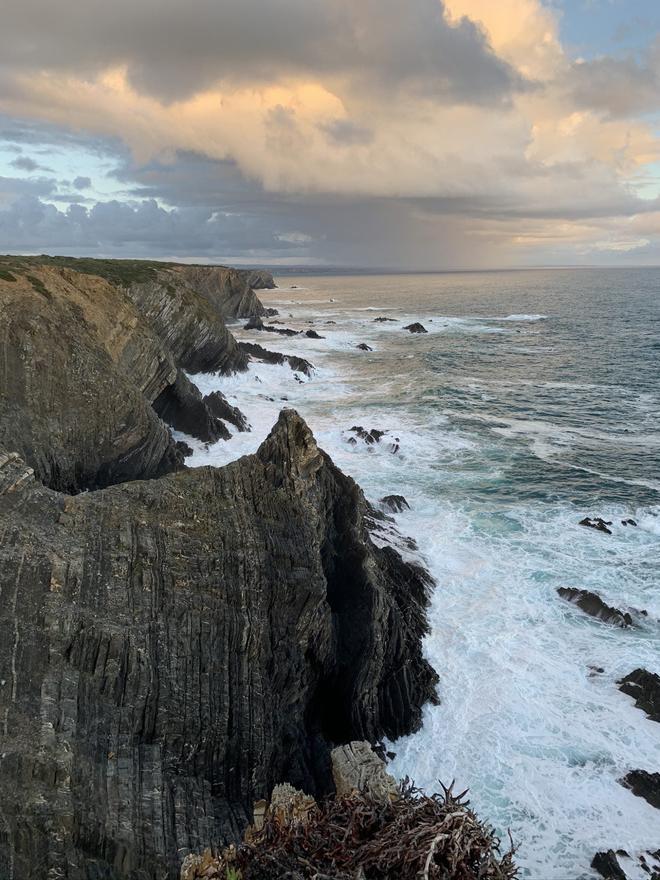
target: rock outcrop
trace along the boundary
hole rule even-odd
[[[423,571],[404,562],[392,548],[377,548],[366,529],[369,509],[360,489],[319,450],[305,423],[292,411],[285,411],[259,451],[221,469],[201,468],[70,497],[36,483],[29,467],[15,454],[0,457],[0,682],[0,806],[0,865],[9,865],[11,880],[56,876],[63,880],[176,878],[184,855],[240,838],[255,800],[266,797],[276,783],[287,781],[315,796],[331,790],[330,748],[357,739],[394,738],[419,726],[423,702],[434,698],[436,676],[421,654],[429,580]]]
[[[634,699],[636,706],[644,711],[652,721],[660,722],[660,676],[640,667],[622,679],[618,684],[621,691]]]
[[[595,593],[574,588],[566,588],[562,587],[557,589],[558,596],[574,604],[587,614],[606,623],[623,628],[633,626],[633,620],[629,613],[608,605]]]
[[[660,809],[660,773],[656,772],[650,772],[640,769],[630,771],[621,781],[623,785],[630,789],[634,795],[644,798],[653,807]]]

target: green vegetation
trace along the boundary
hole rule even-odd
[[[51,294],[40,279],[35,277],[31,275],[27,275],[26,278],[31,284],[34,290],[39,293],[46,297],[47,299],[51,299]]]
[[[15,275],[14,275],[8,270],[0,268],[0,279],[5,281],[14,282],[17,280]]]

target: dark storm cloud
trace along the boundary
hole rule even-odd
[[[97,253],[118,256],[167,256],[176,254],[201,258],[218,259],[225,255],[244,255],[247,260],[253,254],[267,252],[274,255],[293,251],[288,243],[280,241],[268,228],[249,216],[232,216],[202,208],[183,208],[166,210],[150,199],[133,205],[116,201],[100,202],[89,208],[73,203],[64,211],[32,195],[23,195],[13,200],[0,214],[0,239],[3,251]]]
[[[79,176],[74,179],[72,183],[73,187],[79,190],[91,188],[92,182],[90,178],[85,176]]]
[[[179,0],[87,0],[83,5],[77,0],[23,0],[3,9],[0,37],[0,80],[11,89],[13,73],[57,70],[86,75],[114,65],[127,65],[131,82],[141,90],[167,100],[188,96],[220,80],[270,83],[285,75],[329,76],[361,83],[364,88],[409,88],[438,99],[476,103],[498,101],[524,85],[519,75],[492,52],[480,28],[465,18],[453,26],[446,21],[440,0],[268,0],[194,0],[184,3]]]

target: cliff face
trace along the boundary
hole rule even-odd
[[[55,488],[71,491],[122,481],[136,476],[153,477],[175,468],[180,458],[167,428],[149,405],[150,400],[176,379],[176,366],[124,296],[109,283],[65,270],[35,267],[25,274],[15,274],[12,281],[0,281],[0,442],[7,450],[19,452],[35,469],[39,478]]]
[[[176,269],[190,285],[226,318],[242,318],[275,314],[275,310],[265,308],[254,293],[254,289],[272,288],[276,287],[271,274],[261,271],[243,271],[225,267],[183,266]]]
[[[182,457],[163,421],[208,442],[230,434],[181,372],[219,371],[226,373],[247,369],[248,357],[225,326],[223,315],[249,301],[259,302],[249,287],[250,273],[207,267],[180,267],[167,265],[50,258],[13,258],[0,264],[0,380],[0,444],[21,454],[48,486],[70,493],[133,479],[155,477],[182,466]]]
[[[12,880],[51,876],[71,879],[176,877],[184,854],[239,837],[254,799],[267,796],[273,785],[285,780],[315,795],[332,788],[329,754],[332,743],[399,735],[418,725],[422,702],[433,697],[435,677],[420,651],[428,582],[424,573],[370,542],[367,526],[370,511],[359,488],[319,450],[305,423],[292,411],[285,411],[260,450],[221,469],[193,470],[70,497],[38,485],[20,458],[0,456],[0,634],[0,727],[3,733],[0,766],[0,865],[9,866]]]

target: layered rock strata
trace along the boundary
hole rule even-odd
[[[286,781],[316,796],[332,789],[329,751],[337,742],[398,736],[419,726],[423,702],[434,697],[435,675],[421,655],[429,580],[422,570],[403,562],[395,550],[375,547],[367,531],[368,506],[359,488],[320,451],[304,421],[287,410],[258,451],[221,469],[204,468],[67,497],[39,484],[18,456],[4,456],[0,470],[0,682],[2,757],[0,761],[0,865],[9,867],[12,880],[41,876],[71,879],[176,877],[185,853],[240,838],[254,801],[267,796],[275,784]]]

